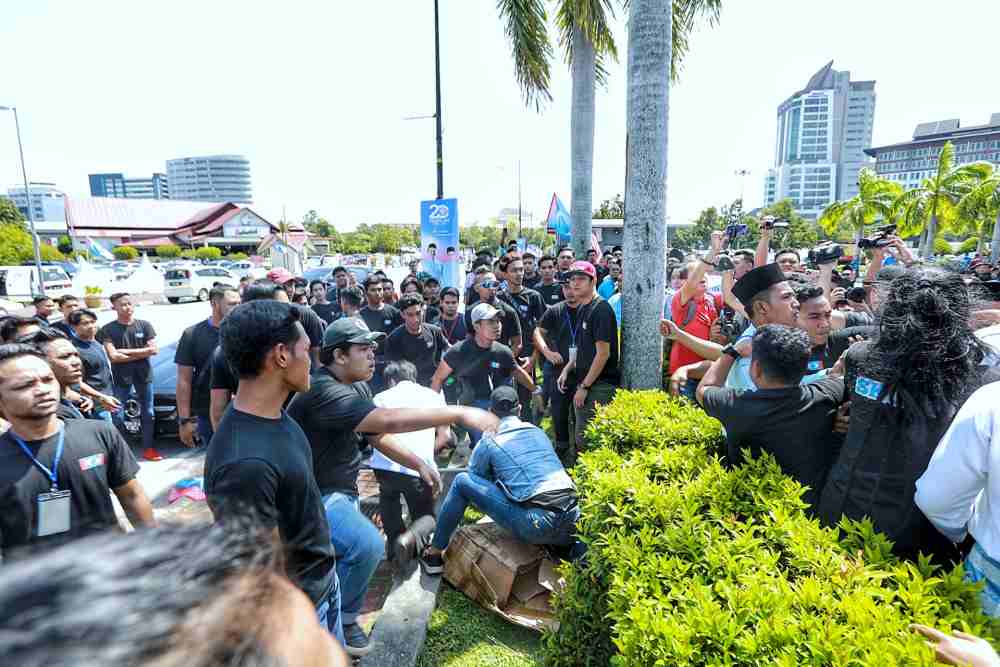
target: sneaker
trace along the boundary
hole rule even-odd
[[[420,563],[424,571],[428,575],[440,575],[444,569],[444,561],[441,554],[432,555],[425,549],[420,556]]]
[[[354,657],[364,656],[370,652],[372,647],[369,638],[361,627],[356,623],[343,625],[343,631],[345,642],[345,648],[348,654]]]
[[[143,458],[149,461],[159,461],[163,460],[163,456],[154,448],[150,447],[145,450],[143,454]]]

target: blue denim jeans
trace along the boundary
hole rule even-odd
[[[385,548],[382,536],[378,529],[361,513],[358,496],[335,492],[322,497],[331,534],[331,540],[336,552],[336,568],[340,586],[340,620],[344,626],[355,623],[360,612],[370,580],[385,552]]]
[[[201,440],[201,446],[207,447],[214,434],[210,418],[206,416],[197,416],[197,432]]]
[[[154,437],[154,394],[152,382],[123,386],[114,384],[114,395],[123,405],[129,400],[134,386],[137,401],[139,405],[143,447],[148,448],[153,447]],[[123,421],[124,413],[124,408],[117,412],[115,416],[119,427]]]
[[[341,601],[339,581],[335,572],[334,574],[332,588],[317,607],[317,614],[320,624],[328,630],[337,640],[343,646],[345,646],[345,642],[341,617]]]
[[[444,550],[469,504],[473,505],[486,514],[500,526],[512,533],[518,539],[529,544],[570,545],[575,543],[575,522],[579,515],[578,507],[565,512],[560,512],[522,505],[511,500],[495,483],[471,473],[463,472],[456,476],[439,512],[437,525],[432,544],[435,548]]]

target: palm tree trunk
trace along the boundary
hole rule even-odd
[[[991,263],[996,264],[1000,258],[1000,214],[999,212],[994,226],[991,245]]]
[[[921,255],[925,260],[934,258],[934,239],[936,238],[937,228],[937,215],[932,213],[927,226],[925,244]]]
[[[661,387],[662,341],[656,333],[662,315],[665,271],[666,189],[672,15],[672,0],[632,0],[629,10],[628,30],[627,101],[628,170],[626,188],[628,206],[624,226],[624,251],[628,264],[623,274],[622,343],[623,386],[635,389],[652,389]]]
[[[578,27],[573,30],[573,53],[571,66],[572,88],[571,127],[571,214],[572,220],[571,243],[577,258],[584,258],[590,245],[592,212],[592,181],[595,127],[595,93],[596,89],[595,56],[593,45],[583,31]]]

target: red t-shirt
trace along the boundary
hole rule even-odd
[[[696,296],[691,298],[697,303],[695,315],[687,325],[681,328],[688,333],[694,336],[705,340],[709,339],[711,326],[720,314],[723,306],[723,297],[719,294],[706,293],[703,297]],[[671,347],[669,373],[673,373],[680,367],[701,361],[703,358],[675,340]],[[681,304],[681,290],[677,291],[671,303],[672,320],[679,326],[685,321],[688,310],[688,303]]]

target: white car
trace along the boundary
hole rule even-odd
[[[256,266],[253,262],[247,261],[237,261],[232,263],[228,269],[237,279],[247,277],[251,279],[256,279],[265,277],[267,272],[265,269]]]
[[[207,266],[199,268],[195,267],[169,269],[165,275],[165,288],[164,293],[170,303],[176,303],[182,298],[194,298],[200,301],[206,301],[212,288],[219,285],[238,287],[239,279],[227,270],[216,267]]]

